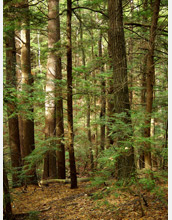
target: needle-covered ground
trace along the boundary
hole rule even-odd
[[[86,220],[92,220],[96,219],[103,220],[122,220],[120,219],[129,220],[139,219],[146,220],[144,219],[153,220],[168,219],[167,207],[168,187],[165,183],[158,184],[158,192],[152,192],[142,189],[138,189],[135,187],[130,187],[116,188],[112,182],[109,184],[102,184],[101,186],[97,187],[90,186],[90,182],[78,183],[78,189],[70,189],[70,184],[54,183],[42,187],[36,186],[28,186],[27,191],[23,191],[23,188],[14,189],[12,194],[13,204],[12,202],[13,212],[15,215],[17,220],[25,219],[30,220],[56,220],[60,219],[69,220],[81,219]]]

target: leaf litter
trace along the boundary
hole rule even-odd
[[[143,204],[141,209],[139,197],[130,191],[112,188],[114,186],[100,186],[92,187],[90,182],[84,183],[78,183],[78,189],[70,189],[70,184],[53,183],[48,186],[42,186],[42,187],[30,185],[25,193],[21,188],[14,189],[12,193],[12,207],[16,220],[54,220],[62,219],[67,220],[85,220],[96,220],[94,219],[103,220],[132,220],[136,219],[145,220],[168,220],[168,208],[167,204],[168,198],[168,186],[164,185],[164,198],[163,200],[156,195],[145,190],[141,192],[148,206],[142,201]]]

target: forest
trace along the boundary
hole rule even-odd
[[[3,220],[55,220],[60,219],[73,220],[77,219],[90,220],[132,220],[137,219],[168,220],[168,0],[3,0],[3,7],[3,214]]]

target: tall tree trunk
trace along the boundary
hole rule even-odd
[[[56,49],[57,43],[60,39],[59,15],[59,1],[55,0],[48,0],[48,14],[49,18],[48,25],[48,46],[49,52],[47,66],[46,96],[45,111],[45,135],[46,139],[55,137],[57,134],[58,138],[57,142],[54,140],[48,141],[48,150],[45,157],[44,164],[44,172],[43,177],[44,179],[49,178],[57,178],[56,159],[56,154],[55,145],[58,144],[59,149],[57,153],[58,159],[58,173],[61,178],[65,178],[64,159],[64,146],[61,141],[63,137],[63,114],[62,107],[61,90],[59,86],[59,81],[56,85],[55,79],[61,80],[61,62],[60,57],[57,53]],[[58,96],[56,102],[56,96]],[[64,171],[61,173],[61,169]],[[55,132],[57,128],[57,133]],[[56,124],[57,121],[57,126]]]
[[[147,70],[146,74],[147,78],[146,90],[147,94],[146,101],[146,112],[145,116],[146,116],[145,122],[144,137],[149,139],[150,138],[151,118],[152,108],[153,100],[153,96],[154,76],[155,72],[154,63],[154,54],[155,42],[156,34],[158,19],[160,3],[160,0],[155,0],[154,2],[153,15],[151,24],[150,35],[148,51],[147,60]],[[144,145],[145,149],[144,157],[145,161],[145,168],[150,169],[151,167],[151,146],[149,141],[145,141]]]
[[[147,58],[147,54],[148,53],[144,54],[143,60],[141,60],[141,65],[140,69],[141,73],[141,88],[142,86],[141,93],[141,104],[143,107],[144,112],[145,112],[146,98],[146,70]],[[143,148],[145,146],[142,146],[142,147],[139,151],[139,167],[140,169],[144,168],[144,153]],[[145,0],[143,4],[143,7],[144,11],[147,11],[148,7],[148,0]],[[147,43],[144,37],[141,42],[141,46],[142,44],[145,50],[147,49]],[[143,19],[146,24],[147,22],[147,16],[143,15]],[[145,136],[144,135],[144,130],[145,129],[141,128],[141,135]],[[143,27],[143,33],[146,34],[147,29]],[[144,145],[144,143],[141,144]]]
[[[19,182],[19,175],[18,171],[20,171],[21,167],[21,157],[20,146],[19,129],[18,118],[16,110],[17,106],[15,105],[17,105],[16,101],[17,97],[16,91],[17,91],[16,69],[16,53],[14,31],[14,25],[13,28],[6,33],[5,42],[6,40],[6,83],[8,94],[7,110],[8,116],[9,136],[10,149],[11,153],[12,176],[13,187],[17,186]],[[15,24],[10,24],[13,25]]]
[[[57,76],[56,95],[57,99],[56,106],[56,135],[58,139],[57,141],[58,147],[57,156],[58,178],[60,179],[64,179],[66,178],[65,159],[65,147],[63,143],[64,135],[64,129],[63,110],[63,106],[62,91],[61,84],[62,78],[62,74],[61,69],[62,71],[61,61],[61,57],[59,53],[57,56]],[[59,0],[57,0],[57,40],[59,43],[60,39],[60,26],[59,7]],[[59,47],[60,49],[60,46]]]
[[[100,132],[101,133],[100,136],[100,149],[103,151],[105,148],[105,121],[106,105],[106,94],[105,85],[106,85],[104,77],[101,77],[101,108],[100,117],[101,121]],[[99,57],[102,57],[102,31],[100,31],[99,44],[98,42],[99,52]],[[101,74],[102,72],[103,74],[104,70],[103,64],[100,69]]]
[[[21,39],[20,41],[21,37],[21,31],[16,30],[15,33],[15,37],[16,35],[15,39],[16,55],[16,69],[17,85],[17,92],[18,92],[17,96],[18,100],[21,100],[22,99],[21,95],[22,91],[22,80],[21,63]],[[18,116],[19,133],[20,145],[20,149],[23,149],[24,148],[23,141],[23,128],[22,117],[20,113]],[[18,26],[21,26],[21,24],[18,24]]]
[[[12,213],[11,200],[10,194],[8,181],[7,174],[5,169],[4,162],[3,163],[3,196],[4,200],[3,202],[4,208],[3,206],[4,219],[9,220],[15,219],[14,218],[14,217]]]
[[[113,84],[113,77],[112,57],[112,53],[111,42],[112,40],[110,35],[108,32],[108,52],[110,60],[109,63],[109,69],[110,75],[107,80],[107,102],[107,119],[108,117],[107,124],[107,149],[111,147],[113,144],[113,140],[112,136],[111,129],[113,122],[112,116],[114,107],[113,96],[114,91]]]
[[[24,165],[26,165],[26,169],[28,169],[28,166],[25,160],[25,157],[29,155],[35,148],[34,133],[34,126],[33,111],[33,107],[31,102],[30,104],[29,96],[32,100],[33,89],[32,91],[33,82],[33,78],[31,74],[30,53],[30,40],[29,19],[29,10],[28,1],[27,0],[23,1],[22,0],[24,18],[23,19],[21,26],[22,26],[21,35],[21,71],[22,77],[21,81],[22,87],[22,92],[25,94],[22,96],[23,100],[22,103],[24,110],[23,109],[21,114],[22,126],[22,132],[20,129],[20,134],[22,138],[23,146],[22,150],[21,148],[21,153]],[[37,183],[36,172],[36,168],[35,166],[28,170],[25,184],[30,184],[34,183],[35,184]],[[26,108],[25,106],[27,106],[27,110]],[[31,117],[32,119],[29,118]]]
[[[72,86],[72,48],[71,29],[72,11],[72,4],[71,0],[67,0],[67,102],[68,126],[68,141],[69,153],[70,171],[71,184],[71,188],[77,188],[77,182],[76,167],[75,163],[74,146],[74,142],[73,123],[73,109]]]
[[[129,97],[127,77],[127,68],[126,53],[124,33],[123,25],[122,4],[122,0],[108,0],[109,20],[109,41],[112,59],[113,74],[113,78],[114,86],[113,85],[114,93],[114,108],[113,113],[120,113],[125,112],[126,114],[125,118],[123,119],[125,123],[131,131],[127,133],[124,131],[119,131],[122,137],[118,137],[117,143],[118,147],[121,147],[121,141],[126,141],[132,133],[131,123],[131,119],[129,111],[130,110]],[[128,145],[125,153],[121,153],[121,155],[118,159],[117,163],[118,171],[118,178],[120,179],[125,178],[129,178],[133,172],[135,167],[134,160],[134,150],[132,144]]]

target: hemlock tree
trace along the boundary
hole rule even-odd
[[[19,175],[18,171],[20,171],[21,167],[21,155],[20,148],[19,129],[17,111],[17,97],[16,93],[17,89],[16,70],[16,55],[14,27],[14,23],[13,16],[10,16],[10,13],[6,14],[5,13],[5,18],[11,28],[7,31],[5,35],[6,51],[6,85],[7,97],[5,97],[7,102],[7,109],[8,119],[9,133],[10,153],[11,157],[12,175],[12,179],[13,187],[17,186],[19,182]],[[9,8],[9,12],[10,10],[12,8]]]
[[[106,83],[104,77],[101,77],[101,108],[100,117],[101,121],[100,132],[101,133],[100,136],[100,149],[103,151],[105,148],[105,123],[106,107],[106,87],[105,89]],[[102,57],[102,32],[100,29],[100,35],[98,44],[99,50],[99,57],[103,58]],[[103,64],[100,68],[100,73],[103,73],[104,71],[104,69]]]
[[[56,0],[49,0],[48,3],[48,19],[49,17],[48,24],[48,49],[49,51],[47,65],[46,86],[46,90],[45,111],[45,137],[46,139],[50,138],[54,139],[47,142],[47,148],[48,150],[45,156],[44,163],[44,168],[43,179],[52,178],[56,178],[57,176],[56,159],[56,149],[55,151],[56,145],[55,137],[56,135],[56,102],[55,100],[56,96],[55,91],[56,83],[55,81],[57,77],[57,68],[58,58],[56,52],[56,48],[58,40],[58,29],[57,31],[58,25],[57,17],[58,1]]]
[[[4,204],[3,210],[5,219],[11,220],[15,218],[14,217],[12,213],[11,198],[10,193],[8,180],[7,175],[7,171],[6,173],[4,162],[3,163],[3,199],[4,197],[3,202],[3,206]]]
[[[124,131],[117,128],[117,132],[119,132],[119,135],[114,142],[119,149],[123,147],[123,142],[127,140],[132,133],[131,129],[131,119],[129,111],[130,111],[129,96],[127,78],[127,68],[126,53],[124,33],[123,23],[122,4],[122,0],[108,0],[109,26],[109,52],[112,64],[113,74],[113,95],[114,93],[113,100],[113,114],[119,114],[125,112],[124,118],[122,119],[126,125],[128,125],[130,131],[128,132]],[[134,162],[134,150],[131,144],[124,148],[126,149],[121,150],[119,158],[117,159],[118,179],[126,178],[130,177],[134,170],[135,165]],[[114,127],[117,120],[116,116],[112,116],[114,117]]]
[[[73,107],[72,88],[72,42],[71,35],[72,31],[71,27],[72,13],[72,4],[71,0],[67,0],[67,112],[68,120],[67,118],[68,128],[68,140],[69,154],[70,170],[71,186],[72,190],[73,188],[77,188],[77,181],[76,168],[74,150],[74,142],[73,123]]]
[[[58,178],[60,179],[64,179],[66,178],[65,159],[65,147],[63,143],[64,133],[63,111],[63,107],[62,90],[61,85],[62,79],[62,75],[61,58],[60,54],[57,54],[57,75],[56,94],[56,100],[57,98],[56,105],[56,129],[57,145],[58,149],[57,152],[57,156]],[[57,0],[57,23],[57,30],[56,28],[57,34],[57,41],[60,42],[60,26],[59,7],[59,0]]]
[[[21,25],[21,79],[22,99],[22,103],[21,103],[23,107],[21,114],[22,125],[20,131],[20,136],[22,140],[23,144],[21,150],[21,154],[25,168],[23,168],[27,170],[25,184],[32,184],[32,183],[36,184],[37,182],[36,171],[36,167],[32,165],[31,170],[28,166],[28,162],[25,161],[25,157],[29,155],[35,148],[34,133],[34,128],[33,109],[32,102],[31,104],[30,99],[32,99],[32,95],[33,77],[31,73],[30,52],[30,37],[29,16],[29,11],[28,0],[24,0],[21,4],[22,12],[23,17]]]
[[[154,56],[155,42],[157,27],[159,11],[160,4],[161,0],[155,0],[154,2],[153,13],[150,31],[150,35],[149,42],[147,58],[146,78],[146,117],[145,124],[146,126],[144,130],[144,137],[149,138],[150,138],[151,121],[151,117],[153,100],[153,91],[154,81],[155,71]],[[145,141],[145,146],[144,151],[145,149],[144,156],[145,168],[150,169],[151,167],[151,148],[150,143],[149,141]]]

